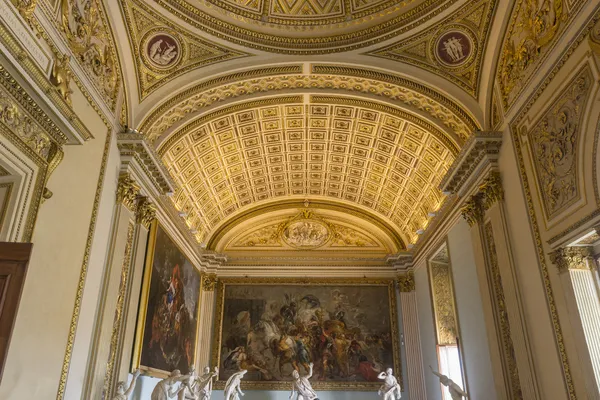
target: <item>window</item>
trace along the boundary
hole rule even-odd
[[[439,372],[444,375],[448,376],[450,379],[463,388],[464,388],[461,364],[459,349],[457,345],[442,345],[438,347],[438,356]],[[442,386],[442,400],[452,400],[447,387]]]

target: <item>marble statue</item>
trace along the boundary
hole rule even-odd
[[[151,395],[151,400],[167,400],[175,397],[178,393],[178,388],[175,388],[175,384],[182,381],[186,379],[186,376],[182,376],[179,370],[174,370],[167,378],[160,381],[155,387]]]
[[[132,393],[135,387],[136,381],[140,374],[140,370],[136,370],[133,375],[132,381],[131,382],[129,388],[126,389],[126,382],[122,381],[118,382],[115,396],[114,395],[113,400],[127,400]]]
[[[439,378],[441,384],[447,387],[451,396],[452,400],[463,400],[463,398],[468,398],[467,393],[462,390],[459,386],[445,375],[439,373],[433,370],[431,366],[429,366],[433,374]]]
[[[294,379],[292,386],[292,392],[289,397],[291,400],[297,390],[297,395],[296,400],[318,400],[317,394],[313,389],[309,380],[312,376],[313,372],[313,363],[309,363],[309,370],[308,374],[304,376],[300,376],[298,371],[296,370],[293,371],[292,375]]]
[[[186,375],[187,379],[183,380],[180,385],[177,391],[177,400],[200,400],[199,394],[196,389],[197,387],[197,375],[194,374],[194,370],[190,375]]]
[[[401,388],[396,378],[393,374],[393,370],[389,367],[385,372],[381,372],[378,376],[378,379],[384,380],[383,385],[379,388],[378,393],[380,397],[384,400],[396,400],[401,398]]]
[[[199,377],[198,387],[198,391],[200,396],[200,400],[210,400],[212,393],[212,389],[213,379],[218,376],[218,369],[219,368],[215,367],[212,373],[209,366],[204,368],[203,375]]]
[[[244,394],[241,390],[240,386],[241,380],[248,370],[242,370],[235,373],[227,380],[224,391],[224,400],[239,400],[239,395],[244,396]]]

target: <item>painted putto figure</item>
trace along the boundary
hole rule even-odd
[[[121,381],[117,385],[116,393],[112,400],[128,400],[133,391],[135,387],[136,381],[140,374],[140,370],[136,370],[133,375],[133,377],[130,386],[126,390],[126,382]]]
[[[296,400],[318,400],[317,393],[313,389],[309,380],[312,376],[313,372],[313,363],[309,364],[308,374],[304,376],[300,376],[297,370],[293,371],[292,375],[294,379],[292,386],[292,392],[289,398],[293,400],[297,390]]]
[[[463,400],[463,398],[468,398],[468,394],[461,389],[456,383],[445,375],[439,373],[433,370],[430,365],[431,372],[435,375],[440,379],[440,383],[448,388],[449,392],[451,396],[452,400]]]
[[[393,374],[393,370],[389,367],[385,372],[381,372],[378,376],[378,379],[384,380],[383,385],[379,388],[378,393],[380,397],[384,400],[394,400],[401,399],[401,388],[396,378]]]
[[[224,400],[239,400],[239,395],[244,396],[244,394],[241,390],[240,386],[241,380],[248,370],[242,370],[237,372],[230,376],[226,383],[224,391]]]

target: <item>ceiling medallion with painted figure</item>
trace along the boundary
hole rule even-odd
[[[472,62],[476,53],[476,41],[473,34],[464,29],[453,29],[451,28],[440,35],[435,42],[433,52],[438,62],[447,67],[456,68],[466,66]]]
[[[147,67],[158,72],[164,72],[176,67],[183,58],[185,50],[180,41],[174,32],[169,32],[158,29],[149,31],[143,38],[141,48],[143,49],[142,58]]]
[[[328,228],[322,223],[315,220],[297,220],[290,223],[284,228],[281,236],[288,245],[301,249],[313,249],[322,246],[330,239],[331,235]]]

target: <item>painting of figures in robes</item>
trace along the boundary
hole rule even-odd
[[[369,390],[380,385],[377,375],[390,366],[400,373],[395,291],[392,281],[384,280],[307,281],[299,283],[292,280],[247,278],[242,280],[224,279],[219,282],[217,300],[215,339],[216,343],[213,364],[219,366],[219,382],[226,381],[232,374],[243,369],[248,370],[244,380],[247,388],[258,389],[288,389],[293,371],[298,371],[302,375],[308,374],[310,363],[314,364],[312,381],[314,389],[333,390]]]
[[[198,324],[199,301],[201,278],[200,274],[164,230],[154,223],[150,236],[146,258],[146,267],[138,320],[136,354],[134,354],[134,367],[139,368],[154,376],[163,377],[174,369],[178,369],[184,374],[195,361],[196,339]]]

